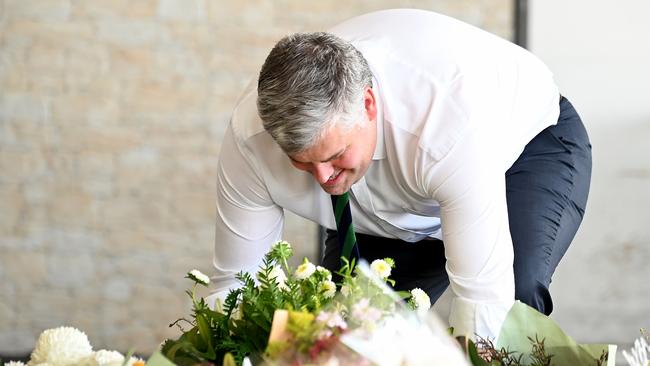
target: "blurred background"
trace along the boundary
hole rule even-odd
[[[644,0],[562,2],[558,0],[332,1],[88,0],[0,0],[0,355],[27,355],[43,329],[69,324],[85,331],[94,347],[151,353],[165,338],[178,335],[168,324],[189,313],[190,305],[184,291],[191,283],[182,277],[192,268],[211,273],[216,166],[222,137],[234,103],[246,84],[254,77],[271,47],[279,38],[291,32],[324,30],[347,18],[374,10],[401,7],[428,9],[453,16],[511,40],[524,43],[551,67],[563,92],[582,114],[594,146],[594,167],[591,196],[583,226],[559,268],[552,287],[555,299],[554,317],[567,332],[581,342],[612,342],[627,347],[638,335],[639,327],[650,328],[650,231],[646,229],[650,219],[650,52],[650,3]],[[305,256],[318,259],[317,227],[288,213],[285,237],[297,248],[296,261]],[[445,315],[445,298],[435,308]]]

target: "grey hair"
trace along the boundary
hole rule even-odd
[[[258,81],[257,109],[265,129],[287,154],[301,152],[312,147],[327,129],[335,124],[350,129],[357,123],[364,109],[363,96],[366,87],[372,87],[372,74],[363,55],[350,43],[332,34],[321,32],[299,33],[287,36],[280,40],[271,51],[261,69]]]

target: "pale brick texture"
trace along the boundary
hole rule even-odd
[[[404,7],[431,9],[460,18],[510,39],[512,6],[511,0],[383,1],[334,1],[88,0],[0,0],[0,354],[28,353],[42,329],[63,325],[77,326],[86,332],[95,347],[151,353],[164,338],[178,334],[167,324],[189,313],[189,302],[184,293],[190,283],[182,277],[193,267],[210,273],[213,232],[216,165],[222,136],[236,98],[258,69],[270,48],[280,37],[293,31],[320,30],[352,16],[377,9]],[[316,227],[290,215],[286,237],[298,247],[298,256],[316,257]]]

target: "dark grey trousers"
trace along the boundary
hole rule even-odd
[[[509,220],[514,252],[515,298],[548,315],[552,312],[553,304],[549,289],[553,273],[572,241],[583,218],[589,190],[591,175],[591,145],[586,131],[579,115],[567,99],[561,96],[558,123],[545,129],[529,142],[518,159],[506,173],[506,185]],[[426,240],[416,243],[408,243],[400,240],[357,234],[357,240],[362,258],[368,261],[389,257],[395,259],[396,267],[391,276],[396,282],[396,290],[408,290],[418,287],[427,292],[433,302],[440,297],[450,283],[445,268],[444,243],[437,240]],[[340,250],[335,231],[328,229],[322,265],[332,270],[338,270],[340,263]]]

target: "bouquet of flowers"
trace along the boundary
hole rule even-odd
[[[465,360],[460,348],[437,319],[422,322],[430,305],[429,297],[421,290],[417,289],[404,293],[395,293],[385,283],[391,283],[390,274],[394,264],[390,258],[374,261],[370,266],[346,261],[337,275],[341,278],[339,290],[333,281],[331,272],[306,260],[293,271],[286,262],[293,252],[289,243],[282,241],[275,244],[265,258],[256,278],[242,271],[237,276],[243,287],[230,292],[223,303],[217,303],[215,309],[210,309],[204,299],[195,297],[196,285],[208,285],[208,277],[192,270],[187,276],[196,283],[189,294],[193,302],[193,321],[179,320],[173,324],[187,323],[192,326],[176,340],[168,340],[163,344],[162,354],[180,366],[204,363],[242,365],[250,356],[255,363],[268,364],[318,365],[322,364],[435,365],[424,355],[435,355],[442,365],[447,356],[457,361],[452,363],[462,365]],[[423,343],[419,350],[414,349],[415,339]]]
[[[447,330],[433,313],[427,311],[431,305],[428,296],[421,289],[415,289],[407,293],[397,294],[385,284],[391,282],[389,276],[393,263],[389,258],[375,261],[369,266],[363,261],[352,270],[347,262],[341,272],[343,280],[340,292],[317,315],[282,311],[277,311],[274,317],[273,327],[265,356],[265,364],[272,365],[301,364],[322,365],[467,365],[467,361],[458,344],[449,335]]]
[[[266,255],[257,276],[241,272],[237,276],[243,287],[231,291],[223,302],[211,309],[202,298],[195,298],[196,285],[208,285],[210,279],[197,271],[190,272],[187,277],[194,281],[194,288],[188,292],[193,302],[193,320],[181,319],[172,324],[192,326],[176,340],[167,340],[162,346],[162,354],[177,365],[211,364],[224,365],[239,365],[251,363],[271,365],[486,365],[552,365],[557,364],[614,365],[616,347],[609,345],[580,345],[567,336],[551,319],[521,303],[516,303],[508,314],[498,340],[476,338],[476,342],[466,339],[457,342],[434,314],[427,311],[431,305],[428,296],[420,289],[396,293],[386,285],[395,283],[389,278],[394,264],[390,257],[369,264],[346,262],[336,275],[340,278],[338,286],[332,279],[332,273],[305,260],[293,271],[286,262],[293,252],[289,243],[280,240]]]

